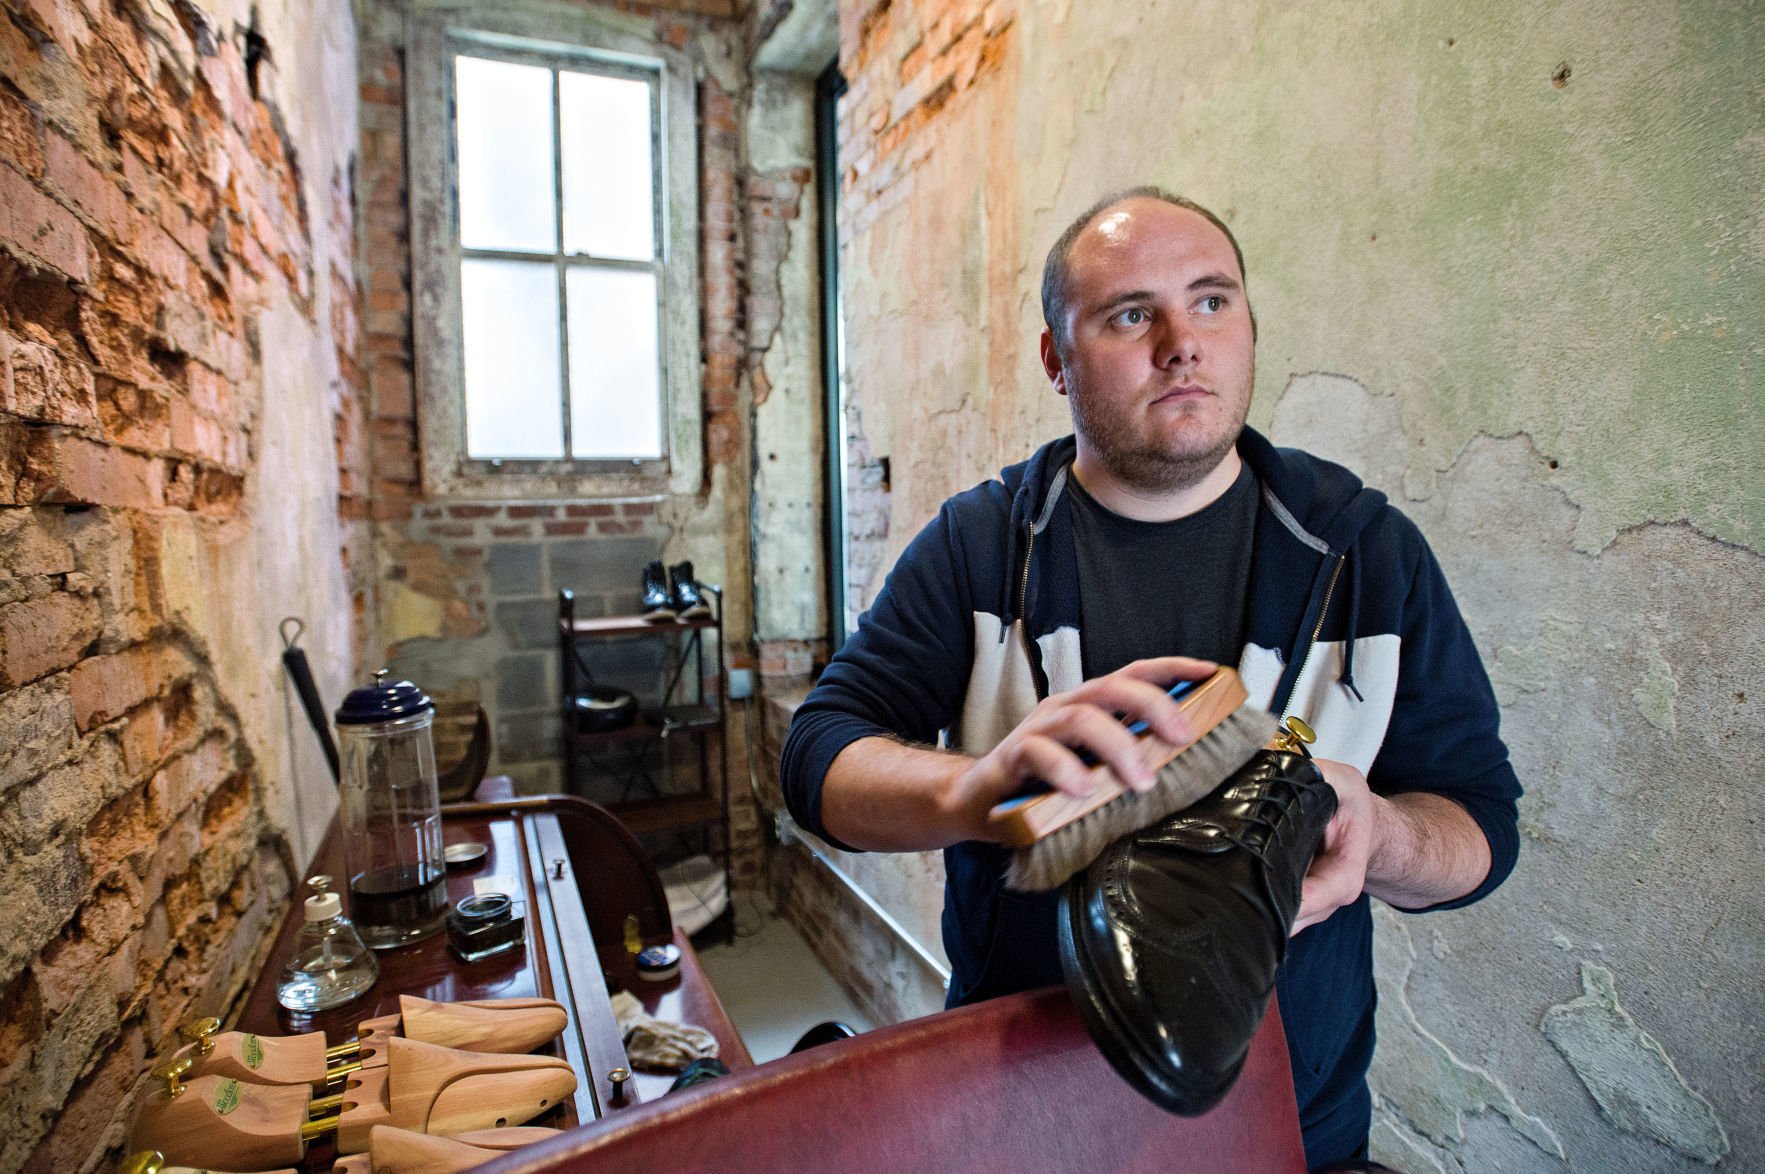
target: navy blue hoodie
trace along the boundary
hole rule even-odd
[[[1237,447],[1261,485],[1240,670],[1253,700],[1273,712],[1303,717],[1320,735],[1313,753],[1359,767],[1378,794],[1427,790],[1463,804],[1489,840],[1493,864],[1483,884],[1445,909],[1477,901],[1505,880],[1517,857],[1517,783],[1499,734],[1497,705],[1481,662],[1436,560],[1414,524],[1346,469],[1293,449],[1279,449],[1246,428]],[[1041,699],[1081,683],[1079,582],[1065,487],[1076,447],[1069,436],[950,500],[905,551],[869,612],[797,712],[782,755],[783,788],[792,817],[833,844],[820,818],[821,783],[834,758],[854,740],[883,734],[981,756],[998,743]],[[1365,1079],[1374,1045],[1370,908],[1365,896],[1292,939],[1277,982],[1309,1165],[1351,1158],[1367,1140],[1371,1102]],[[952,967],[951,1006],[1061,982],[1054,933],[1057,893],[1025,895],[1004,890],[1005,848],[968,841],[946,849],[945,945]]]

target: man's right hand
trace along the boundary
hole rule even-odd
[[[967,840],[997,840],[999,834],[987,817],[992,808],[1037,779],[1075,796],[1091,793],[1090,768],[1079,758],[1078,747],[1086,749],[1136,791],[1150,788],[1156,776],[1141,763],[1126,724],[1143,719],[1154,734],[1175,745],[1190,742],[1191,724],[1166,691],[1176,680],[1205,678],[1217,667],[1214,663],[1179,656],[1142,660],[1044,700],[986,755],[976,758],[880,737],[863,738],[847,746],[834,760],[824,779],[821,816],[828,831],[846,845],[865,850],[930,850]]]
[[[986,818],[992,808],[1036,780],[1076,797],[1087,797],[1093,790],[1092,769],[1077,752],[1084,747],[1131,789],[1145,792],[1157,778],[1137,750],[1138,738],[1125,727],[1134,720],[1144,720],[1152,733],[1173,744],[1186,744],[1194,737],[1189,720],[1166,691],[1178,680],[1205,678],[1217,668],[1215,663],[1177,656],[1136,661],[1113,673],[1084,682],[1075,689],[1046,698],[995,747],[955,778],[949,798],[952,818],[969,829],[968,839],[997,840],[997,832]]]

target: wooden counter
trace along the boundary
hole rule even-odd
[[[629,910],[631,886],[601,885],[608,861],[582,862],[584,814],[592,806],[572,797],[553,796],[443,807],[444,843],[475,841],[488,845],[486,856],[468,866],[448,868],[447,885],[450,903],[488,887],[507,893],[525,908],[525,946],[477,963],[463,963],[449,951],[445,932],[405,948],[376,952],[380,978],[364,997],[339,1009],[311,1014],[288,1011],[275,1002],[275,987],[300,923],[304,887],[291,907],[269,960],[233,1027],[269,1036],[324,1031],[330,1045],[355,1037],[359,1021],[398,1012],[400,993],[444,1002],[499,997],[545,996],[562,1002],[570,1014],[570,1026],[548,1050],[567,1059],[580,1081],[575,1098],[532,1124],[568,1127],[624,1111],[664,1094],[674,1075],[639,1073],[616,1100],[606,1073],[628,1063],[608,1000],[609,990],[631,990],[652,1018],[699,1025],[718,1038],[721,1060],[734,1072],[752,1067],[752,1060],[706,978],[689,940],[669,926],[665,907],[658,913],[652,900]],[[646,946],[672,938],[683,954],[679,976],[664,983],[640,982],[622,941],[603,931],[598,947],[590,923],[618,925],[627,912],[639,914]],[[308,873],[332,875],[342,891],[346,875],[339,829],[334,821]],[[307,1169],[328,1172],[334,1154],[326,1141],[309,1151]],[[596,850],[616,853],[624,849],[614,843]],[[653,877],[639,857],[634,867]]]

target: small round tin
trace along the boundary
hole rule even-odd
[[[638,953],[635,963],[638,976],[646,981],[661,982],[674,978],[679,972],[681,953],[678,947],[671,943],[646,948]]]
[[[487,853],[487,846],[482,842],[464,841],[446,845],[443,851],[443,858],[450,867],[461,867],[480,861]]]

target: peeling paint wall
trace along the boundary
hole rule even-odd
[[[1758,979],[1765,928],[1757,873],[1765,852],[1759,622],[1765,325],[1765,9],[1742,1],[1644,5],[1578,0],[1529,6],[1254,2],[1213,6],[1058,0],[989,4],[869,0],[843,4],[842,257],[851,394],[864,445],[891,468],[886,566],[943,499],[1071,426],[1035,359],[1043,253],[1071,216],[1110,188],[1153,181],[1213,206],[1238,230],[1262,332],[1253,425],[1354,467],[1419,522],[1446,568],[1495,682],[1514,759],[1525,786],[1521,864],[1504,889],[1474,909],[1417,917],[1380,911],[1376,1156],[1409,1170],[1675,1171],[1765,1163],[1765,1119],[1757,1089],[1765,997]],[[978,21],[1000,48],[926,112],[926,91],[904,80],[923,41],[935,52]]]

